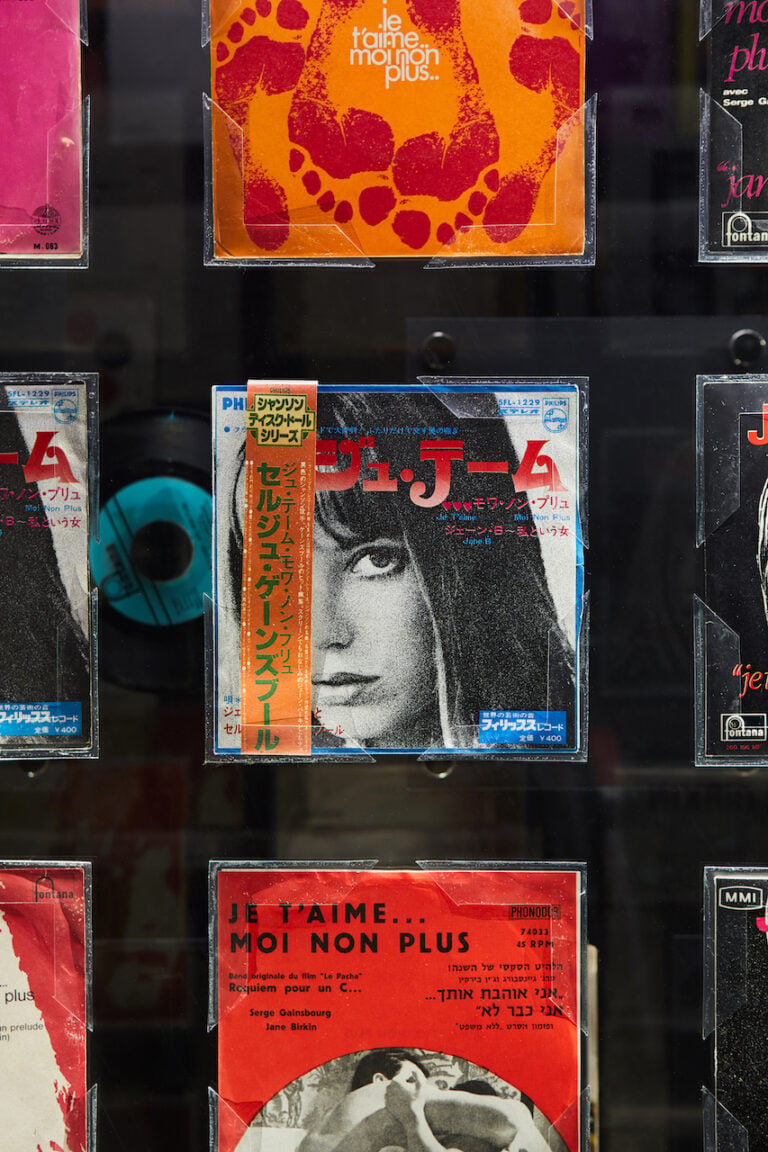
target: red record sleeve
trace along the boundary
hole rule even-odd
[[[476,1152],[578,1150],[582,1145],[582,953],[583,873],[578,866],[430,869],[410,871],[252,867],[221,863],[212,865],[215,882],[212,926],[214,1022],[219,1028],[218,1152],[380,1152],[384,1148],[415,1152]]]
[[[22,865],[0,863],[0,1109],[3,1149],[36,1152],[86,1152],[88,1142],[86,1065],[88,952],[88,866],[26,862]]]

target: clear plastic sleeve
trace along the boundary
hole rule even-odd
[[[431,1126],[452,1125],[451,1147],[461,1148],[473,1131],[502,1148],[517,1138],[532,1152],[586,1152],[589,1142],[589,1101],[586,1080],[587,1002],[585,866],[568,863],[421,861],[412,869],[384,869],[370,861],[310,862],[212,861],[209,867],[209,1029],[218,1031],[219,1087],[210,1091],[211,1152],[264,1152],[278,1142],[309,1146],[336,1120],[346,1124],[352,1104],[367,1108],[365,1123],[383,1127],[374,1137],[391,1145],[415,1124],[420,1147],[436,1142]],[[400,1073],[411,1094],[410,1104],[397,1079]]]
[[[697,474],[697,543],[703,555],[704,595],[694,599],[695,720],[695,764],[716,767],[755,767],[768,765],[768,727],[766,627],[768,620],[768,429],[768,377],[748,375],[698,377],[696,400]]]
[[[0,127],[0,170],[3,180],[3,204],[0,208],[0,268],[86,268],[89,260],[89,165],[90,107],[82,89],[82,47],[87,44],[87,0],[34,0],[30,3],[5,5],[0,16],[0,71],[3,85],[16,94]]]
[[[0,1012],[0,1101],[2,1108],[5,1141],[9,1149],[43,1146],[73,1152],[78,1149],[96,1152],[96,1086],[88,1087],[88,1032],[92,1031],[92,891],[90,863],[78,861],[2,860],[0,864],[0,986],[3,990]]]
[[[766,1047],[762,1025],[768,931],[765,915],[768,896],[768,869],[708,866],[704,870],[704,963],[703,1038],[709,1042],[711,1051],[711,1083],[704,1088],[704,1146],[707,1152],[747,1152],[764,1141],[766,1125],[763,1096],[758,1069],[765,1065]]]
[[[461,0],[450,31],[421,0],[358,0],[343,7],[317,0],[253,8],[224,0],[203,0],[202,41],[211,56],[211,94],[204,97],[206,149],[205,265],[319,266],[372,267],[375,259],[420,259],[426,268],[505,266],[585,266],[595,260],[596,97],[587,98],[585,84],[586,46],[593,35],[592,0],[543,6],[529,1],[518,7],[496,0],[485,5],[479,22],[470,0]]]
[[[0,581],[4,659],[0,677],[0,759],[39,759],[53,757],[96,758],[98,754],[97,601],[90,579],[89,546],[98,525],[98,377],[92,374],[44,373],[0,373]]]
[[[706,40],[708,85],[700,94],[699,259],[703,262],[753,263],[768,260],[768,192],[766,186],[765,120],[768,115],[768,85],[758,63],[768,44],[759,5],[723,0],[700,0],[700,40]]]
[[[588,599],[585,593],[587,380],[577,378],[433,378],[411,385],[330,385],[277,381],[214,388],[214,600],[207,615],[208,759],[280,761],[369,761],[397,753],[433,760],[464,758],[582,761],[587,757]],[[302,411],[304,391],[311,397],[312,436],[297,459],[292,441],[280,457],[246,433],[259,399],[273,431],[275,404]],[[302,503],[285,475],[303,468]]]

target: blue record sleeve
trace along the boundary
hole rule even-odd
[[[583,500],[585,469],[586,382],[582,379],[431,379],[416,385],[322,385],[318,387],[311,610],[311,758],[366,759],[397,754],[440,757],[581,759],[585,745],[583,629]],[[214,523],[214,601],[211,658],[209,757],[241,757],[241,624],[247,387],[223,386],[213,389]],[[282,759],[279,745],[270,749],[272,759]]]

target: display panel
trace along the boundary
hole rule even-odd
[[[492,0],[479,7],[468,0],[439,4],[424,0],[262,0],[255,4],[206,0],[211,57],[211,99],[206,104],[210,136],[208,261],[298,261],[358,263],[377,258],[414,256],[461,262],[498,258],[522,263],[591,261],[592,203],[591,195],[594,107],[585,103],[585,45],[591,31],[589,4],[551,0]]]
[[[81,80],[81,0],[29,0],[0,4],[0,176],[0,266],[55,261],[68,264],[80,263],[85,253],[84,115]]]
[[[214,527],[215,575],[211,755],[282,758],[370,756],[395,753],[576,757],[584,747],[582,622],[583,590],[582,498],[585,436],[584,380],[439,380],[416,386],[322,386],[280,381],[214,388]]]
[[[585,1149],[588,1115],[583,1098],[584,873],[579,865],[429,864],[415,871],[376,871],[359,866],[250,865],[231,861],[211,864],[211,1027],[218,1026],[219,1091],[213,1102],[213,1149],[218,1152],[403,1148],[418,1152],[515,1147],[541,1152]]]
[[[90,1011],[90,865],[81,863],[15,862],[0,861],[0,1113],[3,1119],[3,1145],[10,1150],[35,1149],[45,1152],[84,1152],[93,1147],[87,1104],[86,1043]]]
[[[96,755],[96,701],[94,604],[90,589],[88,553],[96,463],[96,376],[72,377],[65,374],[0,374],[0,638],[0,757],[81,756]]]

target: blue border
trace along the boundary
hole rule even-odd
[[[454,393],[458,394],[515,392],[536,389],[543,392],[559,392],[568,391],[578,394],[580,390],[578,385],[565,377],[562,383],[551,379],[551,383],[536,377],[522,377],[514,384],[502,379],[495,383],[475,383],[449,385],[416,383],[412,384],[318,384],[318,393],[349,393],[372,392],[397,393]],[[215,385],[212,390],[214,397],[226,393],[247,393],[247,385],[240,384],[226,385]]]

